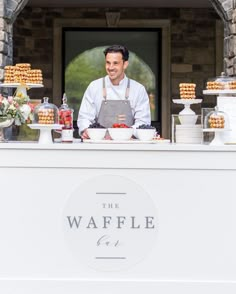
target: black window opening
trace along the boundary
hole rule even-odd
[[[106,75],[105,66],[105,58],[103,52],[106,47],[115,44],[120,44],[126,46],[130,51],[129,65],[126,71],[128,77],[137,81],[144,85],[149,95],[152,119],[152,123],[161,133],[161,50],[162,46],[161,41],[161,29],[155,28],[137,28],[127,29],[121,28],[117,29],[77,28],[63,28],[62,49],[62,90],[67,94],[69,106],[74,109],[74,127],[77,128],[77,119],[78,113],[84,92],[91,81]]]

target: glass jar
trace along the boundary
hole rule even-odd
[[[63,124],[61,136],[62,142],[73,142],[73,130],[74,132],[73,125],[73,114],[74,110],[70,108],[69,107],[67,103],[67,97],[65,93],[64,92],[62,100],[62,104],[60,108],[59,109],[59,122],[62,126]]]
[[[204,121],[204,129],[229,129],[229,120],[228,116],[225,112],[221,111],[218,110],[218,107],[215,107],[215,110],[208,113],[205,118]]]
[[[56,105],[53,104],[48,102],[49,100],[49,98],[48,97],[44,97],[42,103],[37,105],[34,110],[34,114],[33,123],[37,124],[50,125],[54,124],[58,124],[59,120],[59,111]]]
[[[227,75],[223,72],[222,71],[221,75],[214,78],[209,78],[206,84],[206,89],[209,90],[235,90],[236,88],[236,77],[232,77],[226,76]]]
[[[64,94],[62,100],[63,103],[59,109],[59,124],[63,125],[63,128],[61,129],[73,129],[73,114],[74,110],[70,108],[69,107],[67,103],[67,98],[66,94]]]

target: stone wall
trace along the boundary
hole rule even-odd
[[[225,33],[224,38],[224,65],[225,71],[228,75],[233,76],[231,75],[236,75],[236,60],[235,62],[236,56],[236,11],[236,1],[234,0],[211,0],[213,6],[220,17],[223,21],[224,23],[224,29]]]
[[[12,26],[13,21],[16,19],[19,13],[24,7],[27,4],[28,0],[0,0],[0,26],[1,30],[0,39],[0,80],[2,80],[2,68],[7,64],[12,63],[12,46],[11,42]],[[210,0],[215,10],[219,15],[224,22],[225,28],[225,49],[224,54],[225,68],[228,74],[231,75],[235,74],[236,70],[235,53],[236,16],[235,7],[235,0]],[[85,14],[92,16],[98,15],[96,9],[94,10],[88,10]],[[79,17],[83,15],[83,10],[79,14],[74,10],[74,16]],[[150,12],[142,13],[143,17],[146,14],[150,15]],[[129,11],[129,13],[133,14],[134,10]],[[153,10],[151,14],[156,14]]]
[[[205,80],[209,77],[215,76],[216,70],[215,66],[216,60],[215,44],[216,34],[216,20],[220,19],[213,8],[211,9],[119,9],[120,13],[120,19],[166,19],[171,20],[171,35],[170,39],[171,55],[171,77],[172,93],[173,97],[178,95],[178,85],[180,81],[195,82],[199,85],[198,95],[201,95]],[[45,87],[43,89],[31,90],[35,99],[44,95],[52,97],[53,55],[53,22],[55,18],[60,19],[86,18],[86,20],[93,19],[105,19],[106,9],[84,9],[59,9],[35,8],[25,7],[16,20],[14,24],[14,63],[19,62],[30,62],[34,68],[42,68],[44,75],[44,83]]]
[[[236,75],[236,7],[235,0],[209,0],[212,3],[213,9],[136,9],[118,9],[121,13],[121,18],[160,18],[171,19],[171,28],[172,32],[171,39],[171,75],[172,95],[177,95],[177,86],[180,81],[185,80],[197,82],[200,86],[200,92],[206,78],[215,75],[216,71],[214,67],[216,52],[212,45],[215,41],[214,19],[220,18],[224,24],[224,68],[228,75]],[[105,11],[110,9],[45,9],[24,7],[29,0],[0,0],[0,25],[1,29],[0,38],[0,81],[3,77],[3,67],[7,64],[11,64],[17,62],[24,62],[28,61],[32,63],[34,67],[38,67],[43,68],[45,88],[34,93],[40,97],[44,95],[52,96],[52,41],[52,27],[54,18],[104,18]],[[14,20],[14,58],[13,60],[12,29]],[[188,45],[192,42],[192,47]]]
[[[223,64],[220,70],[216,67],[218,58],[216,48],[216,44],[217,28],[216,24],[218,18],[213,9],[178,9],[176,15],[171,20],[171,77],[172,97],[179,98],[179,92],[178,85],[182,82],[193,82],[197,84],[196,94],[198,98],[203,98],[202,91],[204,89],[206,81],[209,77],[213,77],[218,74],[223,70]],[[214,97],[204,97],[203,107],[210,106],[215,104]],[[220,58],[223,59],[223,52]],[[222,41],[222,49],[223,47],[223,39]],[[179,106],[173,105],[177,108]]]
[[[3,69],[6,64],[10,64],[12,63],[13,53],[12,32],[13,26],[14,21],[20,12],[24,7],[27,4],[28,0],[0,0],[0,80],[4,79],[3,78],[3,73],[4,75]]]

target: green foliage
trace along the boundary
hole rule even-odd
[[[153,92],[151,93],[155,92],[155,77],[152,71],[149,66],[145,63],[135,54],[131,52],[130,55],[129,61],[129,65],[126,72],[127,76],[139,82],[144,85],[148,93]]]

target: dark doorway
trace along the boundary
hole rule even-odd
[[[62,79],[63,91],[68,95],[68,104],[75,110],[74,120],[76,121],[79,108],[84,92],[91,81],[106,75],[103,51],[107,46],[114,44],[121,44],[127,47],[130,52],[129,66],[126,72],[127,76],[143,84],[146,88],[149,95],[152,117],[152,124],[160,130],[161,128],[161,50],[162,46],[161,41],[161,29],[137,29],[92,29],[70,28],[64,28],[62,42],[63,53],[62,70]]]

